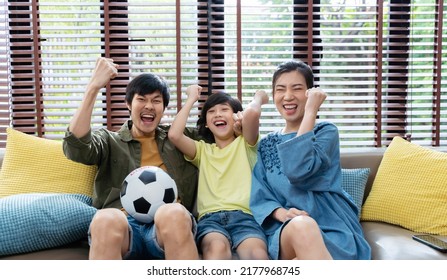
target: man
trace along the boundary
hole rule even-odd
[[[90,248],[89,259],[198,259],[198,253],[194,238],[196,226],[194,219],[188,210],[192,209],[196,193],[197,179],[197,169],[185,160],[182,154],[172,145],[167,136],[168,127],[159,124],[169,100],[169,88],[164,80],[154,74],[142,74],[131,81],[127,87],[125,100],[131,116],[118,132],[113,132],[104,128],[92,132],[90,124],[97,93],[112,79],[118,75],[118,65],[108,58],[98,58],[90,81],[87,86],[83,100],[70,124],[63,143],[64,153],[69,159],[85,164],[98,166],[92,205],[100,209],[91,221],[89,232]],[[167,171],[176,182],[181,203],[166,204],[157,210],[153,223],[148,224],[140,223],[121,210],[120,193],[122,181],[132,170],[145,165],[157,166]],[[192,131],[184,131],[196,138]]]

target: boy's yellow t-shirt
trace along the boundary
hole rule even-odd
[[[202,141],[195,141],[197,152],[194,159],[186,159],[190,161],[199,168],[199,180],[198,187],[197,208],[200,219],[204,214],[214,212],[226,210],[240,210],[251,215],[249,204],[251,189],[251,181],[252,171],[257,158],[257,148],[258,142],[253,146],[248,145],[243,137],[239,135],[231,144],[221,150],[215,143],[209,144]]]

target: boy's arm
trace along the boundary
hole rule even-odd
[[[69,126],[69,130],[75,137],[80,138],[86,135],[90,130],[91,118],[94,106],[98,92],[112,79],[116,77],[118,73],[117,68],[118,64],[113,63],[113,60],[108,58],[101,57],[97,59],[94,71],[90,80],[86,88],[83,100],[73,117],[71,121]]]
[[[194,140],[185,135],[184,132],[186,125],[187,120],[191,110],[194,104],[199,98],[202,88],[197,85],[192,85],[187,88],[186,92],[188,96],[186,101],[184,105],[181,109],[177,114],[168,132],[168,136],[171,141],[187,158],[193,159],[196,154],[196,148]]]
[[[238,113],[239,117],[242,117],[242,134],[248,144],[252,146],[256,144],[259,136],[259,125],[261,113],[261,106],[267,103],[269,98],[267,94],[264,90],[258,90],[255,94],[253,100],[249,103],[244,111]],[[239,115],[242,114],[242,116]]]

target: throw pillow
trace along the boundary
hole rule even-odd
[[[31,193],[24,194],[13,195],[0,199],[0,255],[7,255],[25,253],[59,246],[79,240],[87,236],[88,228],[91,220],[97,209],[91,206],[91,198],[85,195],[77,194],[32,193]]]
[[[67,159],[63,153],[61,141],[46,139],[37,137],[20,132],[7,127],[7,141],[4,158],[0,173],[0,198],[14,194],[25,193],[74,193],[92,196],[94,179],[96,172],[96,166],[89,166],[77,163]]]
[[[364,193],[367,181],[369,176],[370,170],[369,168],[359,168],[355,169],[342,169],[342,187],[352,198],[354,202],[358,209],[358,216],[360,220],[360,215],[362,207]]]
[[[379,221],[397,225],[416,232],[420,232],[443,235],[447,235],[447,153],[438,151],[409,142],[399,137],[395,137],[385,152],[369,194],[363,206],[361,217],[362,221]]]

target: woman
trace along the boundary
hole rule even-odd
[[[255,218],[263,227],[268,238],[268,246],[269,254],[272,259],[370,259],[370,247],[364,238],[361,226],[358,220],[356,206],[341,187],[341,174],[338,131],[336,126],[327,122],[316,123],[317,113],[326,96],[325,92],[318,88],[313,88],[313,73],[309,66],[300,61],[288,61],[278,66],[273,76],[273,97],[275,106],[285,121],[285,127],[280,131],[271,133],[261,140],[258,151],[258,159],[253,172],[251,203],[251,209]]]

